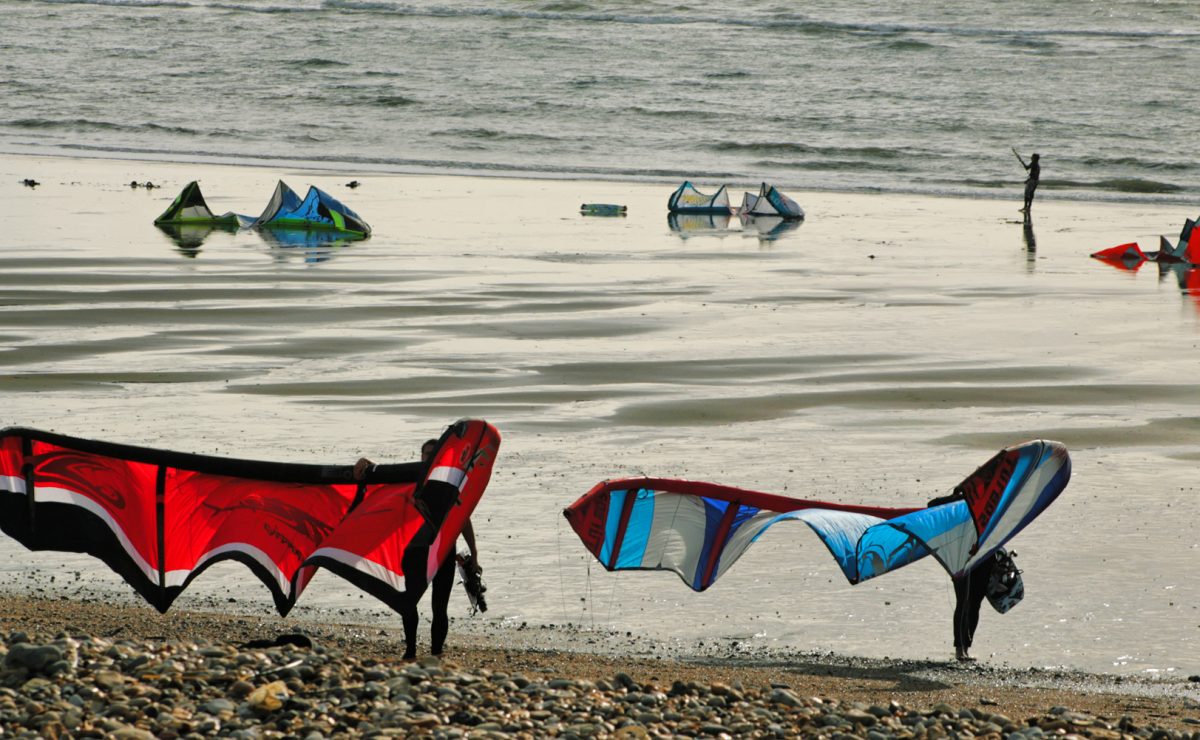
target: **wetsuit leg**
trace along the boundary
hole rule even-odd
[[[979,621],[981,605],[986,595],[989,582],[989,574],[978,569],[971,574],[969,581],[969,599],[967,616],[967,632],[965,636],[967,648],[973,643],[973,638]]]
[[[431,651],[434,656],[442,653],[449,626],[448,609],[449,598],[453,587],[456,570],[456,557],[452,551],[448,556],[435,575],[432,584],[432,602]]]
[[[953,621],[954,645],[960,655],[970,647],[974,630],[974,623],[969,630],[967,626],[969,619],[968,615],[970,573],[962,577],[953,579],[956,600]]]
[[[977,568],[959,579],[954,580],[956,603],[954,623],[955,648],[965,653],[971,647],[980,616],[981,605],[987,593],[991,572],[990,565]]]
[[[410,660],[416,657],[417,634],[419,622],[418,603],[428,586],[425,576],[425,569],[428,557],[428,547],[408,547],[402,558],[402,569],[405,574],[406,589],[398,605],[404,627],[406,648],[404,658]]]
[[[416,656],[417,633],[419,621],[416,600],[405,598],[399,608],[403,626],[406,648],[402,659],[413,660]]]

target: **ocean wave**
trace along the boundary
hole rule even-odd
[[[145,9],[167,8],[172,9],[194,9],[203,8],[264,14],[283,13],[305,13],[325,10],[318,5],[283,4],[273,5],[262,3],[236,2],[213,2],[206,0],[36,0],[37,3],[47,5],[81,5],[122,8]]]
[[[686,13],[644,13],[596,10],[575,2],[558,2],[534,9],[480,6],[422,5],[391,0],[311,0],[286,4],[197,0],[35,0],[43,4],[108,6],[138,8],[211,8],[251,13],[324,13],[332,10],[418,17],[487,17],[499,19],[615,23],[642,25],[676,25],[709,24],[790,31],[813,34],[893,35],[918,33],[968,37],[995,37],[1006,39],[1065,37],[1130,39],[1200,39],[1200,31],[1185,27],[1156,28],[1023,28],[892,22],[840,21],[787,12],[752,16],[708,12]]]
[[[401,107],[418,104],[419,100],[402,95],[382,95],[368,101],[370,105],[389,108]]]
[[[184,0],[39,0],[41,4],[56,5],[88,5],[122,7],[143,8],[188,8],[195,7],[197,3]]]
[[[315,68],[313,69],[336,67],[342,67],[349,66],[347,62],[319,57],[313,57],[304,59],[292,60],[284,63],[288,66],[303,68]]]
[[[1044,186],[1054,188],[1066,188],[1094,190],[1106,190],[1126,193],[1147,194],[1161,194],[1182,193],[1187,189],[1179,185],[1140,178],[1111,178],[1095,181],[1047,180],[1041,181]]]
[[[890,40],[882,43],[883,48],[894,51],[924,51],[937,48],[937,46],[927,42],[911,39],[902,39],[898,40]]]
[[[996,189],[1014,186],[1014,180],[991,180],[965,179],[960,181],[960,184],[970,187]]]
[[[899,163],[874,162],[858,160],[842,160],[816,159],[818,160],[795,161],[761,160],[752,163],[757,168],[763,168],[779,170],[813,171],[811,170],[830,171],[861,172],[913,172],[912,168]]]
[[[899,150],[881,147],[826,147],[790,142],[752,142],[724,141],[713,144],[709,148],[715,151],[723,151],[770,154],[788,153],[807,154],[836,157],[861,157],[869,159],[892,159],[911,154]]]
[[[1171,172],[1184,172],[1196,169],[1197,165],[1193,162],[1171,162],[1148,160],[1142,158],[1129,156],[1121,157],[1107,157],[1089,156],[1078,159],[1079,162],[1090,167],[1104,168],[1119,167],[1130,167],[1138,169],[1148,169]]]
[[[588,3],[571,0],[556,2],[549,2],[538,9],[542,12],[580,12],[588,10],[590,6]]]
[[[188,136],[200,136],[209,132],[180,126],[168,126],[149,122],[134,124],[125,124],[81,118],[62,120],[35,118],[25,118],[0,122],[0,126],[29,130],[58,130],[79,132],[84,131],[104,131],[138,133],[164,133]]]
[[[510,132],[484,128],[476,128],[474,129],[447,129],[431,132],[430,136],[441,137],[454,137],[466,139],[475,139],[499,141],[520,141],[533,142],[537,141],[552,142],[562,141],[559,137],[544,134],[521,132]]]
[[[717,112],[692,109],[673,109],[651,108],[635,105],[626,109],[629,113],[656,118],[678,119],[692,121],[717,119],[721,117]]]
[[[1019,36],[1011,36],[992,39],[986,42],[1034,51],[1051,51],[1060,48],[1061,44],[1051,39],[1038,36],[1032,36],[1023,34]]]
[[[622,87],[641,84],[642,81],[636,78],[619,75],[604,75],[600,76],[587,76],[574,79],[569,81],[568,85],[575,88],[584,88],[610,86],[617,87]]]

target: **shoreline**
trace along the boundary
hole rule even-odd
[[[1093,722],[1166,729],[1200,736],[1200,676],[1172,680],[1098,675],[1066,670],[1023,669],[989,664],[859,658],[827,653],[794,653],[771,660],[709,657],[684,660],[575,650],[553,630],[537,629],[537,646],[516,644],[512,634],[486,637],[457,633],[454,624],[443,661],[426,656],[427,642],[422,642],[417,665],[458,672],[522,674],[546,681],[555,679],[616,685],[626,676],[640,686],[705,685],[737,686],[746,693],[784,688],[799,697],[813,697],[828,705],[898,706],[932,715],[949,707],[1000,714],[1027,725],[1067,715],[1086,715]],[[396,620],[386,625],[286,619],[204,610],[172,610],[163,616],[148,608],[0,593],[0,624],[10,645],[16,638],[34,644],[47,644],[64,636],[100,638],[110,643],[147,644],[159,654],[180,643],[211,644],[235,648],[251,641],[271,641],[284,634],[302,634],[324,649],[335,650],[369,665],[403,671],[401,638]],[[422,620],[421,640],[427,640],[428,621]]]
[[[476,178],[541,182],[627,184],[642,186],[662,185],[673,189],[684,179],[700,184],[701,189],[723,184],[733,189],[756,187],[758,182],[702,173],[696,176],[635,175],[627,173],[565,172],[538,169],[476,168],[415,163],[391,165],[377,162],[363,163],[336,161],[324,166],[319,162],[247,155],[241,155],[241,160],[250,157],[253,161],[239,161],[235,155],[196,155],[193,159],[176,153],[165,153],[159,158],[151,152],[126,152],[108,150],[101,152],[35,152],[0,151],[0,157],[29,158],[47,158],[104,162],[140,162],[160,166],[164,165],[269,169],[343,177],[425,177]],[[1022,181],[1015,180],[1009,190],[986,189],[979,192],[957,192],[932,189],[899,189],[887,190],[872,186],[815,188],[798,183],[771,181],[782,189],[798,193],[828,195],[917,197],[939,199],[1019,202],[1023,191]],[[1038,199],[1061,204],[1152,206],[1165,208],[1190,206],[1196,199],[1167,193],[1147,193],[1141,198],[1136,191],[1102,190],[1086,194],[1072,191],[1056,194],[1048,181],[1044,181],[1038,191]]]

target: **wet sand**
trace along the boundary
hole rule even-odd
[[[1198,300],[1152,266],[1129,274],[1086,258],[1093,250],[1136,239],[1148,248],[1194,214],[1172,206],[1039,200],[1030,235],[1010,201],[796,192],[809,218],[790,232],[691,221],[674,230],[665,215],[671,184],[471,178],[0,156],[0,385],[5,403],[0,422],[107,440],[210,454],[305,462],[414,459],[420,443],[460,416],[486,417],[505,435],[495,477],[476,517],[493,606],[486,618],[457,625],[462,636],[520,635],[520,628],[636,638],[676,658],[735,657],[833,653],[858,659],[938,662],[948,656],[952,592],[941,568],[926,562],[854,588],[845,583],[817,538],[800,527],[771,530],[709,592],[693,594],[671,574],[607,574],[591,562],[561,518],[560,510],[601,479],[643,474],[700,479],[794,496],[883,505],[917,505],[948,490],[1003,445],[1038,436],[1062,440],[1073,453],[1074,479],[1061,499],[1013,543],[1029,594],[1009,615],[984,614],[975,651],[990,664],[1176,681],[1200,671],[1200,595],[1194,465],[1200,454],[1200,387],[1191,382],[1197,358]],[[187,181],[198,178],[213,210],[257,214],[281,176],[299,191],[314,183],[344,200],[376,229],[365,243],[284,246],[248,232],[172,238],[151,224]],[[0,538],[0,572],[15,594],[47,572],[78,572],[93,594],[126,594],[127,587],[88,557],[29,553]],[[229,599],[269,610],[267,593],[238,566],[208,571],[179,602],[184,609]],[[319,575],[299,602],[318,621],[366,602],[340,580]],[[581,202],[624,202],[626,218],[581,218]],[[74,598],[80,585],[73,578],[48,592]],[[130,180],[159,182],[161,190],[131,189]]]

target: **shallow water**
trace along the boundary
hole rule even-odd
[[[1169,206],[1049,202],[1037,206],[1030,246],[1012,202],[797,192],[808,222],[772,240],[734,220],[724,230],[672,231],[665,216],[669,186],[410,176],[374,176],[352,193],[339,173],[0,156],[0,385],[5,401],[0,423],[182,451],[308,462],[415,459],[420,442],[462,415],[487,418],[505,435],[495,476],[476,517],[489,591],[488,621],[457,620],[455,630],[555,623],[633,633],[692,652],[737,640],[740,649],[779,648],[918,658],[948,655],[953,594],[945,572],[929,561],[852,588],[806,527],[775,527],[709,592],[695,595],[671,574],[604,572],[591,562],[559,512],[601,479],[643,474],[693,478],[801,497],[885,505],[918,505],[947,491],[1003,445],[1034,437],[1058,438],[1072,450],[1074,478],[1061,499],[1012,543],[1025,574],[1027,599],[1008,615],[984,613],[975,652],[1014,664],[1162,675],[1195,672],[1200,625],[1195,465],[1200,456],[1200,391],[1192,380],[1200,351],[1200,300],[1153,266],[1125,273],[1086,258],[1096,248],[1176,232],[1189,211]],[[369,241],[308,249],[271,244],[255,233],[215,233],[182,247],[150,224],[187,180],[197,176],[213,209],[256,213],[280,176],[297,189],[313,183],[342,197],[376,229]],[[32,582],[33,573],[81,571],[81,580],[40,586],[69,597],[81,584],[122,599],[129,589],[89,558],[27,553],[6,537],[0,541],[0,569],[11,588]],[[270,612],[270,596],[239,565],[207,572],[178,603],[181,608],[235,597],[239,606]],[[300,598],[300,617],[373,605],[340,581],[325,574]],[[581,218],[580,202],[625,202],[627,218]],[[129,189],[132,179],[162,182],[162,190]],[[45,184],[31,191],[18,183],[33,173]]]

